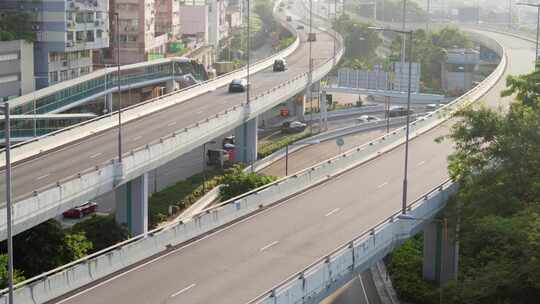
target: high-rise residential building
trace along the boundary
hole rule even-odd
[[[0,10],[7,11],[13,10],[31,12],[33,20],[33,29],[37,35],[34,45],[34,70],[36,86],[39,89],[65,80],[72,79],[91,72],[93,68],[92,61],[92,50],[109,47],[109,20],[108,16],[109,0],[1,0],[0,5]]]
[[[35,88],[34,83],[34,72],[33,49],[33,43],[22,40],[15,40],[11,41],[4,41],[0,42],[0,101],[6,100],[32,92]]]
[[[111,15],[111,43],[109,49],[104,52],[104,61],[113,64],[117,63],[117,47],[120,47],[120,64],[127,64],[145,61],[155,58],[164,57],[169,39],[168,33],[156,33],[157,12],[156,11],[156,1],[161,3],[167,1],[158,0],[110,0],[112,14],[118,13],[119,23],[119,41],[116,41],[117,29],[115,18]]]
[[[180,0],[156,0],[155,2],[157,14],[155,26],[156,26],[156,35],[168,34],[171,41],[181,40],[180,21],[181,19],[180,4]]]

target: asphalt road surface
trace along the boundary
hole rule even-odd
[[[36,189],[54,184],[65,177],[70,176],[111,159],[115,157],[117,152],[117,129],[112,129],[98,135],[90,137],[80,142],[70,145],[37,158],[16,164],[13,169],[13,194],[14,198],[30,193]],[[185,102],[123,125],[123,150],[128,151],[146,145],[147,143],[221,112],[226,109],[245,101],[245,94],[229,94],[226,86],[197,97]],[[251,95],[256,96],[264,91],[277,85],[285,80],[307,71],[309,66],[307,52],[306,31],[300,31],[302,44],[288,59],[288,69],[284,72],[272,72],[271,68],[267,69],[256,74],[251,77],[252,84]],[[317,31],[317,41],[313,43],[314,66],[322,65],[326,59],[333,57],[333,38],[326,34]],[[4,187],[0,187],[0,204],[5,202]],[[0,186],[5,183],[3,170],[0,174]]]
[[[180,303],[184,304],[199,303],[243,303],[260,294],[292,274],[302,269],[328,252],[372,227],[399,209],[401,204],[403,155],[405,149],[401,146],[359,167],[247,219],[196,242],[168,253],[144,264],[66,298],[56,303]],[[449,142],[435,143],[433,139],[449,133],[450,121],[413,140],[410,145],[409,203],[438,185],[447,178],[446,160],[453,147]],[[531,70],[534,57],[533,44],[518,39],[497,34],[490,34],[508,46],[509,58],[508,74],[524,73]],[[501,100],[499,94],[505,83],[504,78],[485,98],[494,106],[509,100]]]

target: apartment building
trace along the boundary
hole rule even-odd
[[[156,0],[156,9],[157,13],[156,26],[156,35],[160,35],[168,33],[169,37],[172,41],[181,40],[181,23],[180,0]]]
[[[113,41],[103,55],[105,63],[117,64],[117,47],[120,47],[120,64],[128,64],[145,61],[154,58],[159,58],[165,56],[167,44],[169,40],[168,32],[160,33],[156,33],[156,24],[158,16],[156,2],[163,3],[163,0],[111,0],[111,13],[118,13],[119,19],[119,25],[117,28],[115,17],[111,17],[111,40]],[[116,41],[117,33],[118,29],[119,41]],[[165,29],[162,26],[160,30]],[[174,0],[169,1],[176,2]]]
[[[26,11],[32,13],[33,29],[38,36],[34,44],[34,69],[36,88],[39,89],[63,81],[75,78],[93,71],[92,54],[93,50],[109,47],[109,22],[108,18],[109,0],[1,0],[0,5],[0,11]]]
[[[34,71],[33,48],[33,44],[22,40],[15,40],[11,41],[4,41],[0,42],[0,101],[3,101],[32,92],[35,88],[34,83]]]

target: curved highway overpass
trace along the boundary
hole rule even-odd
[[[111,115],[45,138],[15,147],[12,153],[15,163],[13,170],[14,230],[17,233],[46,220],[72,207],[106,192],[199,146],[203,143],[250,120],[267,110],[304,90],[308,82],[308,47],[306,30],[299,30],[300,45],[288,58],[288,69],[284,72],[272,72],[271,67],[251,76],[251,104],[245,105],[245,94],[228,94],[226,83],[214,90],[197,87],[186,92],[173,93],[155,101],[123,112],[123,120],[128,120],[122,126],[124,159],[121,165],[113,161],[117,155],[117,118]],[[333,67],[334,37],[320,29],[315,29],[317,39],[312,46],[314,62],[314,81],[321,78]],[[5,217],[1,217],[2,234],[5,239]],[[295,19],[289,26],[293,28],[301,22]],[[190,97],[180,101],[177,96],[186,96]],[[5,183],[2,169],[0,183]],[[0,192],[3,203],[4,188]],[[5,208],[1,208],[0,213],[5,215]]]
[[[116,274],[56,301],[57,303],[245,303],[344,243],[381,222],[400,208],[402,180],[403,147],[399,146],[366,163],[328,180],[265,210],[181,247],[172,249],[130,269]],[[447,180],[446,159],[452,148],[450,143],[436,144],[433,139],[448,133],[451,121],[440,125],[413,140],[410,147],[411,151],[409,184],[410,202]],[[153,126],[142,118],[131,123],[134,131],[144,133],[158,132],[167,125],[172,123],[164,118],[178,118],[172,126],[190,119],[200,106],[209,111],[221,104],[214,99],[222,98],[226,99],[230,96],[218,90],[209,94],[210,99],[200,104],[199,98],[180,104],[180,108],[191,104],[190,115],[180,111],[163,111],[153,114],[161,118],[159,126]],[[531,43],[518,38],[490,32],[479,32],[497,40],[506,48],[509,60],[505,75],[525,73],[531,69],[534,56]],[[85,155],[59,168],[65,170],[93,158],[86,150],[114,142],[114,130],[91,137],[92,143],[85,145],[86,141],[81,142],[81,148],[71,146],[44,155],[45,159],[51,156],[60,155],[50,159],[50,165],[61,163],[75,154],[61,155],[70,152]],[[499,93],[504,87],[504,75],[484,98],[492,105],[501,104],[508,101],[500,98]],[[318,46],[313,49],[331,57],[331,39],[323,38],[319,34]],[[289,61],[300,64],[298,74],[308,66],[302,53],[295,53]],[[262,72],[258,83],[269,83],[276,74]],[[43,161],[42,157],[19,163],[17,167],[31,164]],[[115,146],[109,147],[108,160],[114,155]],[[31,183],[38,180],[34,172],[27,172],[35,179],[25,181]]]
[[[165,253],[142,264],[68,296],[55,303],[236,303],[244,303],[264,292],[293,273],[297,272],[335,248],[352,239],[360,233],[373,227],[400,208],[402,180],[403,146],[399,146],[373,160],[274,206],[196,241]],[[448,133],[451,121],[436,127],[411,142],[409,187],[410,201],[420,197],[447,179],[446,158],[452,149],[451,143],[436,144],[433,139]],[[521,39],[491,32],[481,33],[496,39],[506,48],[508,59],[507,71],[483,99],[492,106],[507,104],[509,99],[500,99],[500,91],[505,87],[505,75],[526,73],[531,70],[534,56],[533,44]]]

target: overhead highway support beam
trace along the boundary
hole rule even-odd
[[[148,173],[144,173],[143,175],[119,186],[115,191],[116,203],[116,213],[115,215],[117,223],[122,225],[126,225],[128,229],[134,236],[147,233],[148,229],[148,199],[149,195],[148,188]]]
[[[257,117],[256,117],[244,123],[235,129],[235,160],[248,164],[254,163],[257,159],[257,146],[258,142],[257,125]]]

